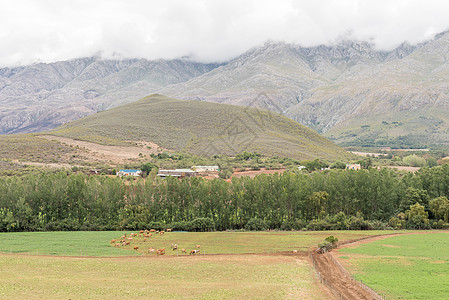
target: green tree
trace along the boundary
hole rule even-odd
[[[433,214],[438,218],[443,219],[446,223],[449,222],[449,200],[444,196],[440,196],[440,197],[432,199],[430,202],[430,208]]]
[[[406,223],[406,227],[410,229],[424,229],[429,227],[429,225],[428,212],[425,211],[424,206],[423,206],[418,203],[415,204],[410,206],[410,209],[406,211],[405,215],[406,215],[407,222]]]
[[[414,154],[412,155],[410,155],[403,158],[403,162],[411,166],[416,167],[423,167],[426,165],[426,161],[425,159]]]
[[[419,203],[425,207],[427,207],[429,203],[429,196],[426,190],[420,189],[416,189],[412,187],[410,187],[405,190],[405,195],[402,199],[400,205],[400,210],[404,212],[412,205],[415,203]]]

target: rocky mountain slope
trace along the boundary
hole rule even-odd
[[[21,67],[0,69],[0,134],[42,131],[99,111],[125,103],[135,101],[166,85],[182,82],[209,71],[218,65],[212,64],[204,64],[191,62],[183,59],[169,61],[165,60],[149,61],[144,59],[104,60],[97,58],[83,58],[72,60],[46,64],[42,63]]]
[[[186,60],[160,61],[148,61],[140,59],[107,61],[93,58],[89,58],[51,64],[38,64],[24,67],[0,69],[0,133],[28,132],[53,128],[58,125],[101,110],[134,101],[155,92],[186,100],[195,100],[251,106],[268,109],[284,115],[313,129],[342,145],[409,147],[425,147],[439,145],[449,145],[449,62],[449,32],[443,32],[431,40],[418,45],[402,44],[392,51],[380,51],[368,42],[342,41],[333,45],[312,47],[270,42],[250,50],[225,64],[220,65],[193,63]]]
[[[390,145],[395,147],[418,147],[449,143],[449,116],[448,112],[449,72],[449,32],[435,36],[434,40],[415,46],[404,43],[392,51],[376,51],[369,43],[344,41],[333,46],[321,46],[308,48],[280,43],[267,43],[263,47],[255,48],[240,56],[225,65],[185,82],[163,88],[162,93],[181,98],[255,106],[270,109],[281,113],[345,145],[372,146]]]

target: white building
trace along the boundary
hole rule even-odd
[[[193,166],[190,168],[194,171],[199,172],[216,172],[220,171],[219,166]]]
[[[121,177],[124,176],[137,176],[135,177],[141,176],[141,170],[131,169],[123,169],[116,173],[116,175]]]

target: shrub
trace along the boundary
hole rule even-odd
[[[196,218],[190,222],[190,230],[193,231],[198,231],[203,232],[208,231],[212,231],[215,229],[215,225],[213,220],[210,218]]]
[[[246,230],[251,231],[259,231],[266,230],[268,229],[268,225],[263,219],[255,218],[251,218],[247,223],[245,227]]]

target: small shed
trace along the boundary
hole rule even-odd
[[[141,170],[133,169],[121,169],[123,170],[118,170],[120,171],[116,173],[116,175],[121,177],[124,176],[137,176],[135,177],[141,176]]]

